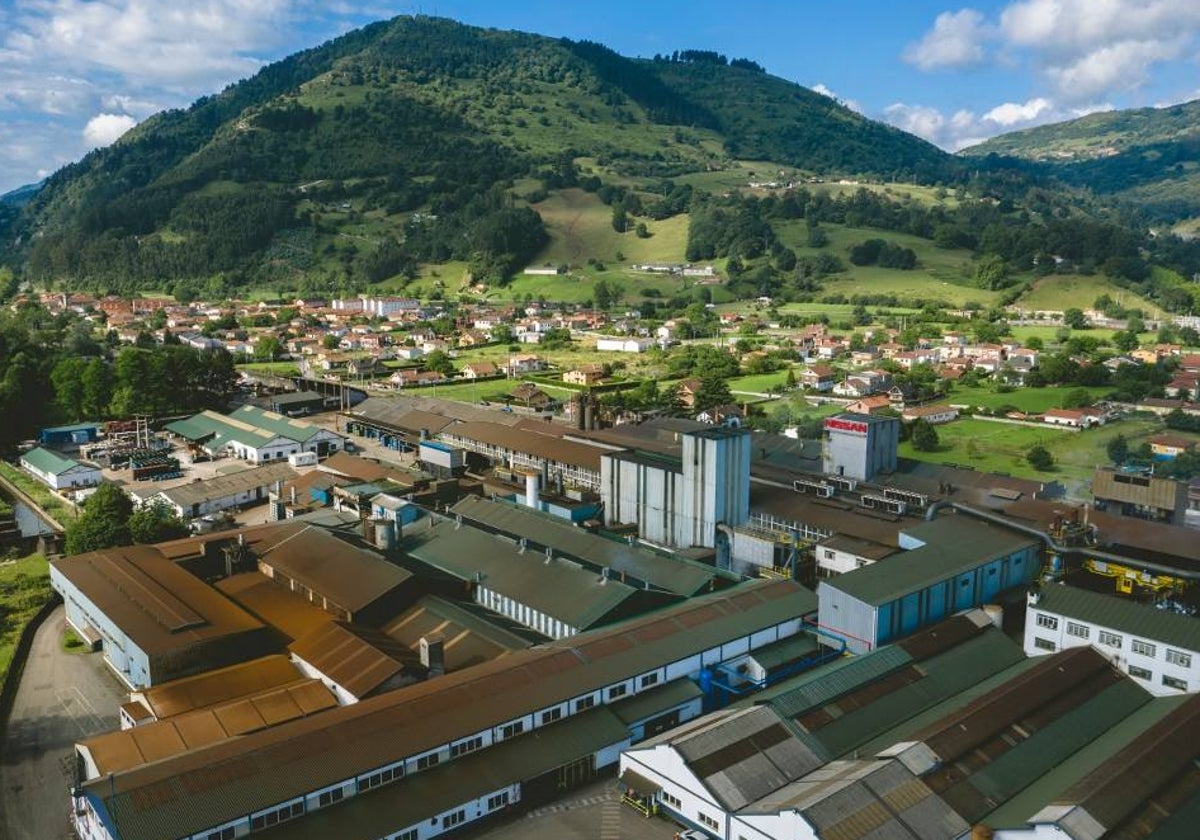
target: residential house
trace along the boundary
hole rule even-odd
[[[917,395],[916,389],[910,384],[905,383],[903,384],[893,385],[888,392],[888,397],[892,407],[901,409],[908,403],[913,401]]]
[[[415,361],[424,357],[425,353],[421,347],[402,345],[394,348],[393,353],[396,358],[411,361]]]
[[[539,356],[535,354],[521,354],[508,357],[502,366],[506,374],[511,377],[539,371],[545,369],[545,361]]]
[[[912,351],[904,351],[893,355],[892,360],[901,367],[907,370],[911,370],[914,367],[921,364],[933,364],[937,359],[937,354],[930,350],[914,350]]]
[[[654,342],[648,339],[640,338],[628,338],[606,337],[597,339],[596,350],[602,352],[642,353],[654,346]]]
[[[562,379],[565,383],[588,386],[600,383],[604,379],[603,365],[590,362],[563,373]]]
[[[1180,372],[1164,388],[1165,394],[1169,397],[1195,397],[1200,386],[1200,373]]]
[[[380,373],[383,369],[383,365],[377,357],[373,356],[367,356],[347,360],[346,369],[349,376],[356,378],[361,378],[374,376]]]
[[[905,422],[914,422],[919,419],[933,425],[948,423],[956,419],[959,413],[957,408],[944,404],[906,407],[901,416]]]
[[[702,386],[702,380],[697,377],[690,377],[679,382],[678,386],[679,400],[686,407],[690,408],[695,406],[696,397]]]
[[[741,406],[734,404],[726,404],[705,410],[696,416],[695,421],[711,425],[722,425],[734,428],[740,428],[745,418],[745,413]]]
[[[848,413],[871,415],[880,413],[885,409],[891,409],[891,402],[888,396],[884,394],[878,394],[876,395],[866,396],[846,406],[844,410]]]
[[[822,392],[831,391],[837,383],[836,372],[831,367],[824,365],[814,365],[801,373],[800,382],[805,388]]]
[[[519,402],[525,406],[539,410],[545,410],[550,409],[557,405],[557,401],[531,382],[523,382],[512,391],[511,396],[513,402]]]
[[[1197,441],[1183,436],[1170,434],[1160,434],[1150,438],[1150,446],[1153,456],[1159,460],[1172,460],[1180,455],[1191,451],[1195,448]]]
[[[476,361],[464,365],[461,371],[461,376],[466,379],[478,379],[500,375],[500,371],[497,365],[491,362],[483,361]]]
[[[1087,428],[1104,424],[1106,417],[1102,410],[1094,408],[1081,408],[1077,409],[1049,409],[1043,416],[1043,420],[1046,424],[1065,426],[1076,428]]]
[[[402,369],[395,372],[388,378],[388,382],[397,388],[425,386],[438,384],[448,381],[447,377],[439,371],[422,371],[411,369]]]

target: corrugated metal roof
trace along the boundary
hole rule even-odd
[[[1200,651],[1200,619],[1155,608],[1115,596],[1093,592],[1064,585],[1049,585],[1040,591],[1036,609],[1045,611],[1108,628],[1148,641],[1162,643],[1188,651]]]
[[[140,694],[146,705],[159,720],[259,692],[293,682],[302,675],[286,655],[272,655],[145,688]]]
[[[270,433],[303,443],[323,432],[340,437],[337,433],[307,421],[296,418],[289,418],[277,413],[251,405],[243,405],[230,415],[234,420],[243,422]]]
[[[251,491],[257,488],[269,488],[277,482],[286,482],[296,478],[299,474],[286,463],[274,463],[213,477],[203,481],[199,480],[161,491],[161,495],[187,511],[193,504],[202,504],[212,500],[223,499]]]
[[[712,648],[727,641],[794,618],[814,609],[815,595],[794,582],[750,582],[729,593],[701,597],[619,625],[528,650],[305,719],[224,742],[84,785],[99,807],[116,796],[126,840],[157,840],[166,836],[184,836],[439,745],[451,739],[575,697],[584,692]],[[706,615],[702,623],[688,620],[699,613]],[[301,821],[295,829],[306,829],[314,822]],[[487,762],[497,747],[480,754]]]
[[[859,656],[847,657],[782,683],[755,697],[755,702],[768,702],[783,718],[791,718],[824,704],[859,687],[900,669],[911,663],[911,656],[901,648],[889,646]]]
[[[534,635],[539,640],[544,637],[526,630],[524,636],[512,630],[512,623],[507,621],[503,625],[495,623],[495,616],[468,602],[452,602],[429,594],[381,628],[386,633],[411,649],[418,649],[421,637],[437,633],[445,639],[444,654],[446,672],[452,672],[498,658],[510,652],[529,648],[534,642]]]
[[[288,650],[357,697],[366,696],[406,669],[420,669],[419,657],[411,650],[378,631],[341,622],[330,621],[290,644]]]
[[[769,671],[779,666],[791,663],[817,651],[820,646],[816,637],[812,633],[803,632],[753,652],[750,656],[756,662],[765,670]]]
[[[533,549],[522,552],[514,541],[444,519],[430,526],[414,529],[405,546],[406,552],[413,557],[465,581],[472,581],[559,620],[579,630],[587,629],[611,616],[624,603],[638,594],[637,590],[615,579],[604,579],[600,574],[585,569],[577,563],[558,557],[548,562],[544,553]]]
[[[888,603],[975,568],[989,561],[1006,556],[1038,543],[1027,535],[975,520],[963,515],[951,515],[914,527],[904,529],[906,533],[926,543],[922,547],[903,552],[822,582],[822,586],[828,586],[846,593],[860,601],[873,605]]]
[[[566,523],[559,518],[514,505],[468,495],[451,509],[455,514],[518,538],[523,537],[540,545],[624,575],[628,575],[651,585],[679,595],[690,596],[704,589],[715,578],[715,570],[698,564],[666,557],[645,549],[603,538]]]
[[[539,434],[489,422],[465,422],[446,427],[440,434],[452,442],[459,440],[472,441],[515,452],[523,453],[552,462],[566,464],[599,473],[601,456],[614,450],[609,448],[566,440],[553,434]],[[554,427],[548,426],[547,432],[557,431]]]
[[[631,725],[702,697],[703,693],[697,685],[689,679],[682,678],[645,692],[640,693],[628,699],[609,705],[613,712],[627,725]]]
[[[22,455],[20,460],[38,471],[55,476],[63,474],[77,467],[96,469],[73,459],[64,456],[54,451],[38,447],[30,450]]]

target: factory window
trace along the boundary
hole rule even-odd
[[[1036,622],[1037,626],[1053,630],[1057,630],[1058,626],[1058,618],[1056,617],[1041,613],[1037,614]]]
[[[206,840],[232,840],[235,836],[235,829],[231,826],[211,832],[206,836]]]
[[[1052,641],[1036,637],[1034,640],[1034,645],[1036,648],[1052,652],[1056,650],[1056,644]]]
[[[1120,649],[1122,646],[1122,638],[1119,634],[1115,634],[1107,631],[1099,631],[1099,643],[1106,646]]]
[[[703,825],[713,830],[719,830],[719,824],[717,820],[703,813],[698,813],[699,822]]]
[[[379,772],[363,777],[359,779],[359,792],[366,791],[378,786],[392,781],[393,779],[398,778],[402,775],[402,768],[386,768]]]
[[[655,673],[648,674],[641,677],[639,682],[640,688],[644,689],[656,685],[659,681],[659,675],[656,671]]]
[[[524,721],[516,721],[516,722],[503,726],[501,730],[502,738],[505,739],[509,739],[524,732]]]
[[[438,765],[440,760],[438,753],[435,752],[419,757],[416,761],[417,770],[424,770]]]
[[[418,829],[409,829],[392,836],[389,840],[418,840],[419,834]]]
[[[1068,621],[1066,627],[1066,631],[1067,635],[1087,640],[1090,636],[1090,628],[1086,625]]]
[[[825,555],[825,559],[830,560],[834,559],[835,551],[826,549],[824,553]]]
[[[452,745],[451,744],[450,751],[451,758],[483,748],[483,736],[477,736]]]
[[[503,792],[489,797],[487,804],[487,810],[490,811],[495,810],[508,804],[510,797],[508,792]]]
[[[1192,655],[1188,653],[1171,649],[1167,649],[1166,654],[1166,661],[1171,664],[1180,666],[1186,668],[1190,668],[1192,664]]]
[[[1135,639],[1131,641],[1131,652],[1148,657],[1154,657],[1156,653],[1156,645],[1140,640]]]
[[[466,819],[466,814],[465,809],[461,809],[443,817],[441,822],[443,829],[449,828],[464,823]]]
[[[619,684],[610,688],[608,692],[608,698],[610,701],[624,696],[627,692],[627,688],[625,684]]]
[[[1163,675],[1162,680],[1162,684],[1167,687],[1177,689],[1183,691],[1188,691],[1188,681],[1167,675]]]
[[[541,717],[542,726],[561,719],[562,715],[562,711],[561,707],[556,707],[542,712]]]
[[[304,807],[302,802],[297,802],[251,818],[251,827],[253,831],[261,830],[303,815]]]
[[[1133,677],[1145,680],[1151,680],[1153,676],[1151,670],[1131,665],[1129,668],[1129,674]]]
[[[660,791],[660,800],[677,809],[681,808],[681,800],[665,791]]]
[[[575,709],[577,713],[590,708],[594,706],[595,702],[595,697],[591,695],[576,700]]]
[[[321,793],[318,798],[318,803],[320,807],[326,807],[340,801],[344,798],[344,792],[342,788],[337,788]]]

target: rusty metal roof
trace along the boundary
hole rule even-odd
[[[283,587],[258,572],[246,572],[216,581],[215,587],[245,609],[279,631],[291,641],[301,638],[331,620],[331,615],[299,594]]]
[[[331,621],[293,642],[289,647],[289,652],[303,660],[356,697],[366,696],[403,671],[420,669],[419,657],[411,650],[381,632],[343,622]]]
[[[469,603],[451,602],[434,595],[427,595],[383,627],[383,631],[410,649],[417,650],[421,637],[436,634],[443,636],[445,665],[446,672],[452,672],[498,658],[508,653],[530,647],[534,643],[531,639],[487,619],[482,610]]]
[[[272,655],[152,686],[140,692],[140,697],[158,720],[171,717],[293,682],[302,675],[286,655]]]
[[[704,596],[607,628],[509,655],[502,658],[268,730],[256,732],[87,783],[87,793],[109,810],[126,840],[146,840],[189,834],[431,748],[464,734],[480,730],[712,648],[723,642],[815,611],[816,595],[796,583],[755,581],[729,592]],[[700,611],[710,615],[704,623],[689,620]]]
[[[220,639],[234,640],[241,635],[262,630],[263,624],[202,581],[165,558],[156,548],[148,546],[128,546],[107,549],[52,561],[52,570],[67,580],[106,616],[140,649],[150,655],[157,655]]]

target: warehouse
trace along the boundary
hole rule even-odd
[[[523,429],[512,428],[492,422],[466,422],[447,426],[439,435],[443,441],[468,452],[480,455],[496,465],[529,469],[565,486],[596,490],[600,487],[601,456],[611,449]]]
[[[851,650],[859,654],[932,624],[956,612],[983,605],[1006,589],[1028,583],[1039,570],[1040,543],[1030,537],[960,515],[948,515],[903,531],[900,538],[900,547],[908,549],[883,560],[819,582],[820,625],[846,639]]]
[[[20,462],[22,468],[55,491],[96,486],[101,483],[102,475],[100,468],[93,465],[71,459],[51,450],[40,448],[35,448],[21,455]]]
[[[1200,698],[1154,698],[1088,647],[1028,660],[999,631],[985,629],[963,640],[962,625],[947,622],[895,646],[826,666],[737,707],[708,715],[623,752],[620,778],[648,805],[717,837],[762,840],[842,840],[883,837],[912,840],[956,840],[967,835],[1017,840],[1159,836],[1154,829],[1172,827],[1200,805]],[[979,662],[990,653],[1001,654],[999,663]],[[1161,837],[1191,837],[1186,831]]]
[[[132,546],[108,549],[65,558],[50,563],[51,584],[65,602],[67,620],[82,638],[99,644],[106,662],[129,687],[137,689],[270,653],[272,639],[265,625],[149,546]]]
[[[143,504],[152,504],[159,500],[185,521],[228,509],[257,504],[267,500],[271,490],[276,484],[296,479],[298,473],[284,461],[240,471],[155,492],[139,500]]]
[[[1187,503],[1188,483],[1143,473],[1106,468],[1097,468],[1093,476],[1092,491],[1098,509],[1122,515],[1174,524],[1183,524]]]
[[[72,425],[41,428],[38,438],[39,443],[43,446],[61,449],[75,448],[96,441],[100,435],[100,423],[81,423]]]
[[[639,589],[614,579],[606,569],[600,573],[584,569],[580,564],[555,555],[552,549],[530,549],[518,541],[449,520],[439,520],[413,530],[404,547],[408,555],[465,583],[477,603],[550,638],[561,639],[676,600],[672,595]]]
[[[344,449],[345,437],[333,431],[302,420],[293,419],[249,405],[245,405],[228,416],[206,411],[189,418],[167,424],[167,430],[186,441],[196,451],[200,451],[210,457],[232,456],[256,464],[282,460],[297,452],[314,452],[321,457]]]
[[[1050,585],[1029,594],[1025,628],[1024,647],[1028,656],[1042,655],[1067,648],[1090,645],[1110,659],[1117,668],[1133,677],[1151,694],[1166,695],[1200,691],[1200,620],[1190,616],[1160,610],[1122,598],[1061,585]]]
[[[73,812],[74,827],[85,840],[159,840],[163,837],[204,837],[228,828],[238,835],[286,820],[297,820],[280,837],[330,836],[326,834],[300,835],[310,824],[327,828],[323,808],[367,794],[354,808],[368,808],[375,819],[368,834],[349,819],[340,831],[348,805],[338,805],[339,838],[375,840],[434,818],[431,836],[477,817],[473,803],[488,780],[457,786],[462,773],[436,786],[423,773],[479,753],[482,767],[510,766],[493,744],[512,743],[511,749],[565,732],[580,737],[573,728],[554,728],[594,709],[607,712],[617,703],[657,690],[680,678],[696,678],[705,663],[735,662],[749,652],[800,632],[801,618],[816,609],[812,593],[789,581],[747,583],[733,594],[704,596],[617,626],[531,649],[317,715],[93,780],[78,779]],[[591,779],[603,760],[616,761],[616,753],[633,735],[613,728],[600,738],[565,749],[531,749],[531,754],[553,756],[558,767],[577,767],[578,772],[561,778],[567,786]],[[695,702],[672,696],[667,716]],[[376,803],[396,804],[394,796],[404,801],[403,811],[372,807]]]
[[[270,411],[288,417],[300,417],[321,412],[325,407],[325,397],[318,393],[310,391],[299,391],[274,395],[268,398],[268,404]]]
[[[633,586],[689,597],[727,583],[712,566],[660,554],[642,547],[599,536],[567,524],[559,518],[536,512],[522,506],[470,496],[457,503],[451,510],[453,514],[487,531],[501,533],[517,539],[524,539],[528,547],[541,551],[552,548],[555,554],[577,561],[598,574],[607,569],[610,577]]]

